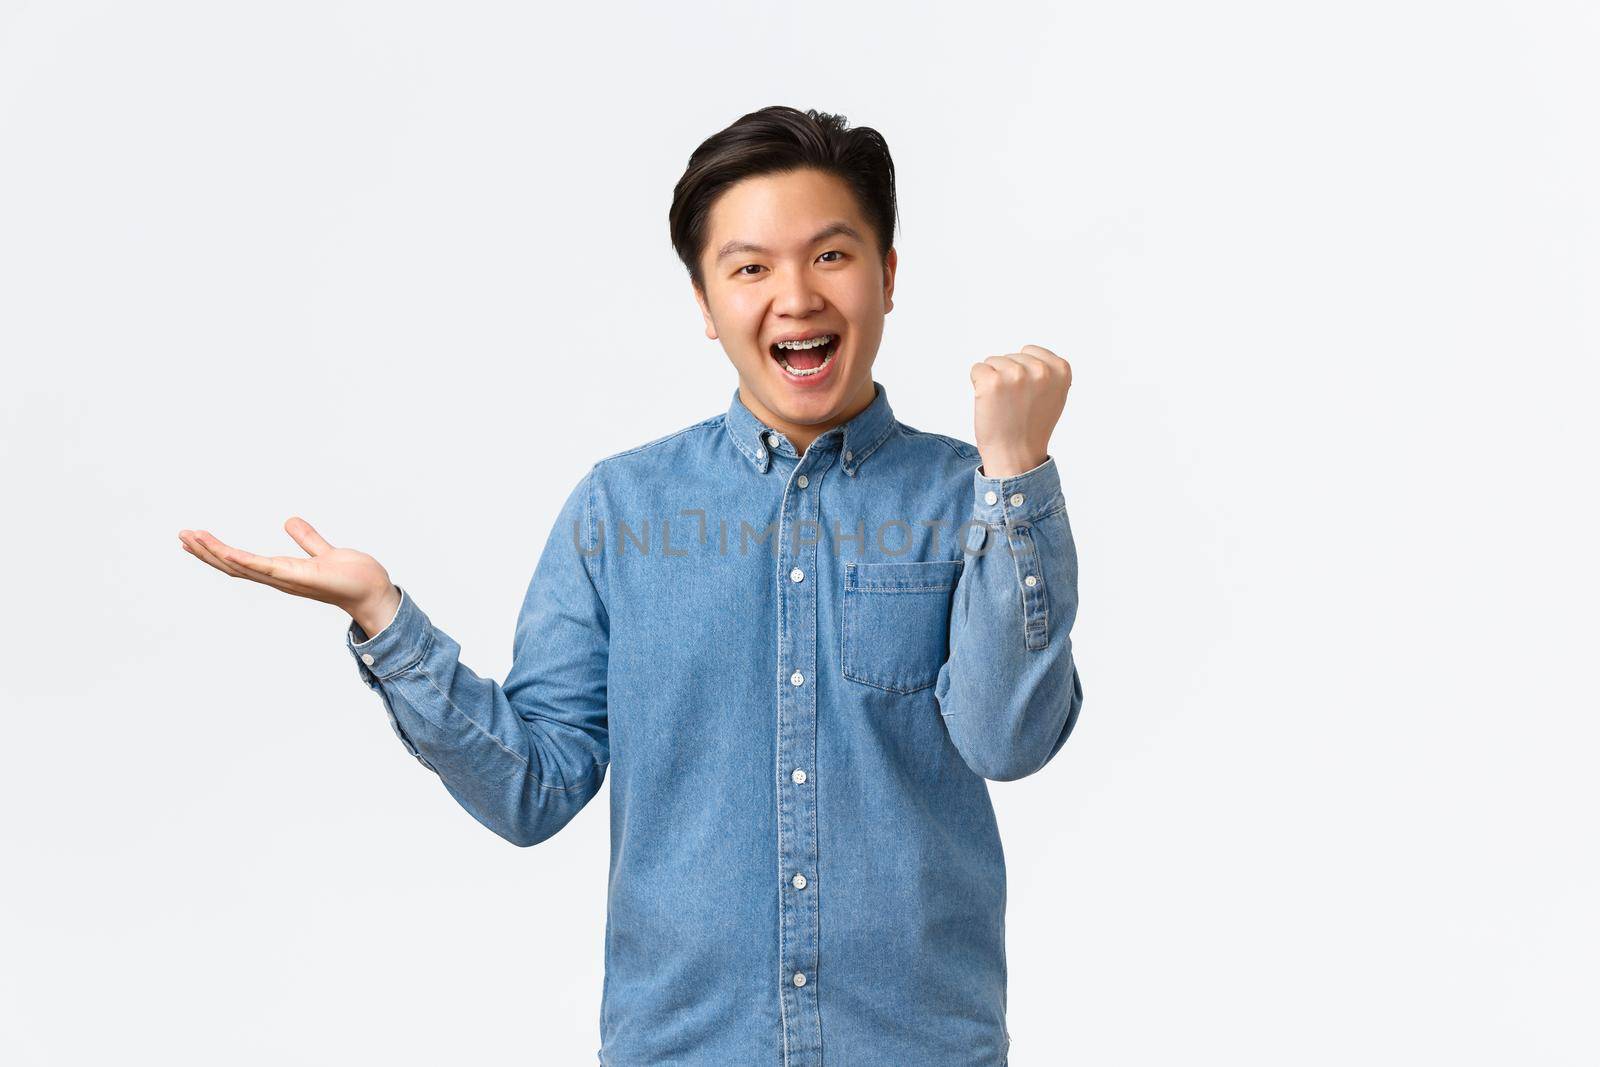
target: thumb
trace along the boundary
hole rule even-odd
[[[308,522],[295,515],[285,522],[284,529],[305,552],[314,557],[321,555],[334,549]]]

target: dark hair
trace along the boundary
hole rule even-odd
[[[669,221],[672,244],[697,289],[704,289],[700,258],[705,249],[710,213],[715,200],[732,185],[748,177],[813,168],[837,176],[850,187],[878,239],[880,257],[886,257],[892,243],[897,216],[893,162],[885,139],[872,127],[849,128],[845,116],[775,105],[751,112],[705,140],[693,151],[686,169],[675,186]]]

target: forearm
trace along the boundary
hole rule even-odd
[[[976,497],[963,570],[952,608],[951,650],[934,691],[951,740],[973,771],[998,782],[1017,779],[1040,770],[1060,750],[1076,721],[1083,695],[1069,636],[1077,610],[1077,565],[1075,548],[1053,459],[1008,479],[975,477]]]

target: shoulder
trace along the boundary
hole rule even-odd
[[[625,464],[628,459],[647,453],[659,453],[686,446],[692,447],[703,442],[696,439],[703,437],[708,430],[719,428],[725,416],[719,413],[679,429],[642,443],[605,456],[595,462],[596,467],[607,465],[614,467]],[[656,459],[659,455],[652,455],[645,458]]]
[[[921,430],[900,421],[894,435],[893,451],[896,457],[891,463],[910,480],[915,493],[931,492],[937,496],[953,494],[952,499],[969,497],[974,476],[981,463],[980,451],[971,443],[953,436]]]
[[[659,479],[664,466],[670,469],[695,469],[693,465],[704,461],[710,451],[714,450],[725,436],[723,429],[725,414],[719,413],[644,442],[601,457],[592,464],[586,478],[590,481],[601,481],[614,486],[627,484],[638,479],[654,482]]]
[[[972,443],[950,436],[917,429],[900,421],[898,427],[905,442],[911,447],[924,449],[941,458],[947,455],[960,464],[979,460],[980,452]]]

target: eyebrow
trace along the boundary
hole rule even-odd
[[[855,228],[842,221],[835,221],[826,226],[811,238],[807,245],[813,245],[831,236],[842,235],[861,241],[861,237]],[[768,254],[770,250],[762,246],[736,239],[728,242],[722,246],[716,257],[718,262],[731,255],[742,253]]]

